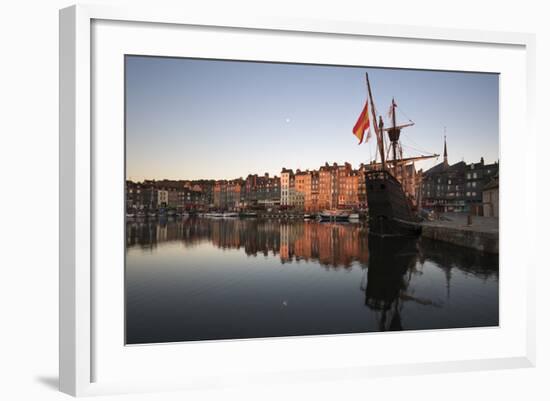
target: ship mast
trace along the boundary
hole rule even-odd
[[[396,122],[396,116],[395,109],[396,105],[394,99],[392,98],[391,110],[392,118],[392,127],[387,130],[389,138],[391,142],[393,153],[393,164],[394,174],[396,177],[398,173],[397,160],[397,148],[400,136],[400,127],[397,127]]]
[[[396,105],[394,100],[392,97],[392,106],[391,104],[392,110],[392,131],[396,131],[396,120],[395,107]],[[393,156],[393,157],[394,162],[397,158],[397,140],[392,140]]]
[[[383,170],[385,170],[385,157],[384,152],[383,131],[378,127],[383,126],[383,121],[380,115],[380,124],[378,124],[376,117],[377,117],[370,84],[368,73],[366,73],[366,78],[368,90],[369,97],[371,105],[373,118],[373,124],[374,128],[377,138],[378,147],[381,158],[381,165]]]

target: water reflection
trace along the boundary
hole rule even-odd
[[[191,246],[205,242],[210,242],[219,249],[243,249],[246,255],[278,255],[282,263],[302,260],[307,261],[314,260],[327,267],[339,268],[337,267],[350,268],[354,260],[366,265],[368,261],[368,229],[362,224],[322,223],[315,221],[286,221],[251,219],[221,219],[189,218],[182,221],[169,220],[132,222],[127,225],[127,248],[138,246],[144,249],[156,248],[160,242],[179,241],[185,246]]]
[[[321,223],[314,221],[286,221],[251,219],[222,219],[189,218],[182,220],[136,221],[127,223],[127,263],[126,278],[127,343],[142,343],[210,339],[239,338],[437,328],[474,327],[498,325],[498,257],[434,241],[410,239],[393,240],[369,238],[367,228],[361,224]]]

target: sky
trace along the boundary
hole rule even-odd
[[[389,123],[387,113],[393,96],[397,105],[397,123],[406,123],[411,119],[416,125],[402,130],[401,139],[405,158],[423,153],[440,153],[440,158],[417,163],[417,168],[430,168],[443,160],[443,138],[446,131],[449,162],[478,162],[482,156],[486,163],[497,161],[499,152],[498,107],[498,74],[469,73],[339,66],[330,66],[138,56],[126,56],[125,64],[126,116],[126,160],[127,178],[136,181],[147,179],[232,179],[254,174],[279,175],[282,167],[305,170],[316,169],[326,162],[351,163],[354,168],[373,159],[377,150],[374,133],[368,143],[360,145],[351,131],[367,99],[365,72],[368,72],[377,112]]]

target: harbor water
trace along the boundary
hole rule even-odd
[[[343,223],[294,220],[186,217],[175,219],[134,220],[126,222],[126,344],[138,344],[203,340],[334,334],[406,330],[462,328],[495,326],[499,324],[499,285],[498,256],[427,239],[381,239],[368,235],[368,227],[363,223]]]

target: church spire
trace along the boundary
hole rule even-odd
[[[447,151],[446,136],[446,126],[444,129],[445,133],[444,138],[444,164],[447,168],[448,164],[448,155]]]

